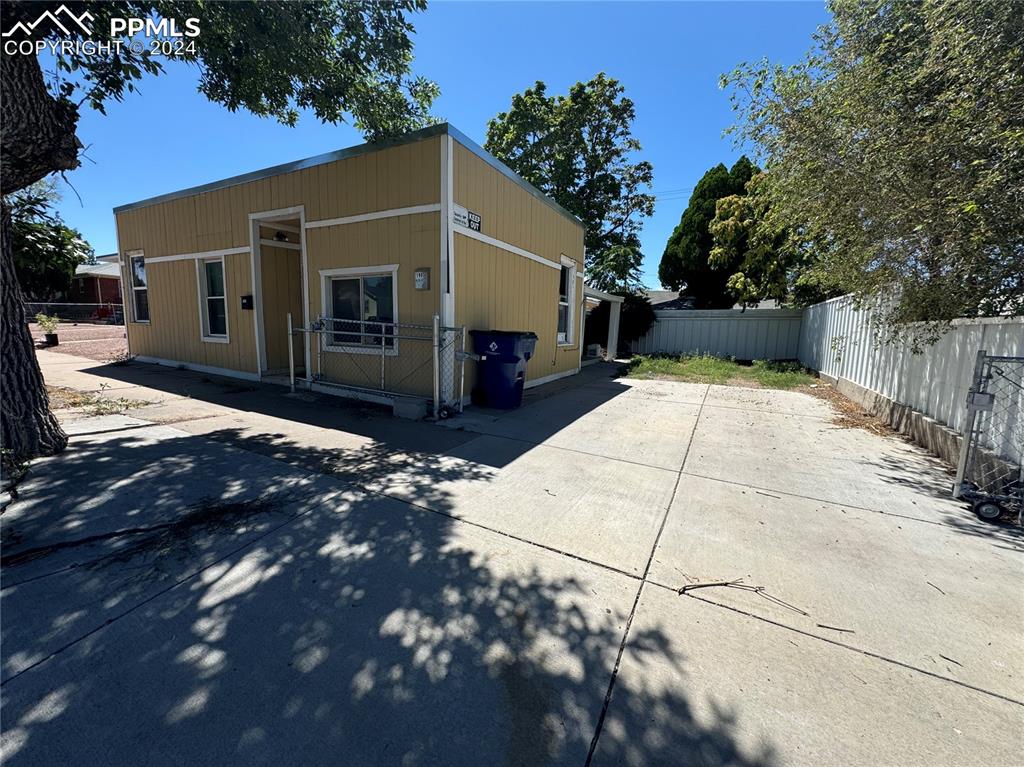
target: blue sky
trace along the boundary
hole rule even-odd
[[[436,2],[416,17],[416,71],[438,82],[442,91],[434,112],[482,144],[488,119],[508,106],[512,95],[543,79],[552,93],[563,93],[572,84],[602,71],[620,80],[636,106],[635,134],[643,146],[642,156],[653,163],[657,209],[643,228],[644,277],[648,287],[658,287],[657,268],[666,240],[680,217],[694,184],[710,165],[733,162],[740,153],[722,132],[733,121],[726,93],[718,89],[718,77],[740,62],[766,57],[785,64],[796,62],[810,46],[814,29],[828,19],[823,3],[737,2],[699,3],[498,3]],[[211,104],[196,92],[196,70],[171,64],[164,76],[142,80],[140,92],[108,107],[106,117],[84,108],[78,132],[90,159],[67,177],[77,192],[66,189],[59,210],[67,223],[81,231],[99,254],[116,250],[112,209],[116,205],[363,142],[360,135],[348,125],[323,125],[307,114],[294,129]]]

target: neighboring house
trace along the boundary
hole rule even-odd
[[[443,123],[375,145],[367,144],[266,169],[115,208],[119,247],[124,271],[129,351],[139,359],[255,380],[289,370],[287,314],[296,326],[308,328],[322,318],[335,318],[334,332],[298,334],[293,346],[296,364],[312,389],[328,383],[383,389],[391,388],[406,364],[405,392],[431,397],[430,329],[435,314],[443,327],[534,331],[540,338],[526,371],[527,387],[579,372],[584,294],[582,223],[450,125]],[[441,368],[454,372],[454,345],[442,348]],[[427,345],[409,337],[418,332],[409,325],[427,328]],[[472,388],[475,362],[466,367],[466,393]],[[379,364],[384,387],[371,381]],[[447,390],[456,385],[450,375],[440,385]]]
[[[680,295],[678,291],[664,290],[645,290],[645,294],[653,307],[658,308],[659,305],[679,299]]]
[[[70,303],[92,304],[121,304],[121,285],[120,268],[117,262],[117,254],[113,254],[113,261],[110,256],[99,256],[95,264],[81,264],[77,266],[71,285],[66,293],[65,300]]]
[[[693,297],[684,295],[676,291],[664,290],[646,290],[645,293],[655,311],[670,310],[690,310],[695,309]],[[771,309],[779,308],[779,304],[776,300],[769,299],[761,301],[756,307],[746,307],[748,308]],[[738,311],[743,311],[744,307],[737,303],[732,309]]]

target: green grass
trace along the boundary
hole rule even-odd
[[[626,375],[632,378],[678,380],[689,382],[785,389],[815,383],[816,379],[796,362],[755,361],[749,364],[740,363],[733,360],[709,356],[634,356],[627,366]]]

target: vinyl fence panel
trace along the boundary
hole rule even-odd
[[[633,352],[643,354],[704,354],[747,360],[772,360],[795,359],[798,355],[802,309],[749,309],[742,312],[735,310],[655,310],[657,321],[646,335],[632,344]]]
[[[964,404],[978,350],[983,348],[992,356],[1024,356],[1024,319],[984,318],[955,320],[949,330],[935,343],[915,353],[906,343],[884,336],[877,308],[856,309],[849,298],[841,297],[805,309],[799,344],[799,360],[806,366],[831,376],[845,379],[914,409],[960,432],[964,416]]]

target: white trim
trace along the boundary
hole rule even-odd
[[[158,257],[145,258],[145,263],[159,263],[185,260],[202,259],[226,256],[245,253],[251,251],[249,246],[215,250]]]
[[[437,203],[390,209],[344,217],[306,222],[303,228],[308,229],[334,226],[393,217],[434,212],[440,212],[441,206]]]
[[[261,243],[260,228],[278,221],[299,219],[300,241],[299,246],[303,304],[303,327],[309,327],[309,310],[307,276],[307,255],[305,239],[303,234],[305,225],[305,205],[298,205],[285,208],[248,213],[250,225],[250,263],[253,297],[253,315],[256,356],[257,377],[261,377],[266,356],[265,331],[263,320],[261,258]],[[309,334],[305,334],[304,354],[307,382],[311,377],[310,360],[311,355]],[[274,241],[275,246],[282,245]]]
[[[308,329],[310,322],[309,314],[310,308],[309,298],[308,263],[307,243],[305,235],[305,209],[303,205],[299,215],[300,241],[300,267],[301,289],[303,304],[303,327]],[[311,357],[311,333],[302,333],[303,341],[304,365],[307,382],[312,380]]]
[[[128,327],[130,323],[128,316],[128,309],[124,293],[127,283],[125,279],[127,264],[127,257],[128,253],[122,253],[120,248],[119,235],[116,219],[115,217],[115,241],[119,257],[118,263],[121,280],[121,296],[122,310],[124,315],[126,348],[128,356],[132,357],[131,348],[132,344],[131,335]]]
[[[459,234],[480,241],[498,248],[543,264],[557,270],[561,268],[560,264],[510,244],[468,228],[462,226],[453,222],[452,225],[454,231]]]
[[[605,292],[589,286],[584,286],[584,296],[599,301],[607,301],[615,303],[623,303],[623,297]],[[680,313],[688,315],[692,314],[693,310],[687,310]]]
[[[149,303],[148,298],[148,273],[146,273],[146,284],[141,287],[135,286],[132,264],[132,260],[138,258],[142,259],[144,270],[148,262],[144,255],[143,251],[135,251],[128,257],[128,278],[127,287],[131,294],[131,322],[138,324],[151,324],[151,320],[152,308]],[[137,293],[143,291],[145,292],[147,296],[147,310],[150,316],[145,320],[138,319],[137,298]]]
[[[543,385],[565,377],[566,377],[580,373],[580,368],[578,367],[575,369],[552,374],[539,378],[525,381],[524,389],[528,389],[537,386]]]
[[[261,222],[261,226],[266,228],[293,233],[301,234],[301,228],[299,227],[279,223],[271,221],[264,222]]]
[[[556,319],[556,347],[563,348],[570,348],[575,346],[577,328],[575,327],[576,313],[572,310],[576,308],[577,290],[577,282],[575,278],[578,271],[577,262],[563,254],[560,258],[559,282],[561,282],[561,273],[563,269],[570,269],[570,274],[566,282],[567,290],[564,303],[559,292],[557,306],[559,314],[563,305],[566,307],[566,330],[564,334],[557,332],[557,315]],[[558,338],[563,334],[565,338]]]
[[[441,273],[440,288],[440,322],[442,326],[453,327],[455,323],[455,268],[454,235],[452,220],[454,201],[453,193],[454,185],[454,146],[452,136],[444,136],[441,142],[441,186],[440,190],[441,236],[440,269]]]
[[[304,205],[298,205],[279,209],[257,212],[251,212],[247,215],[250,221],[268,222],[294,219],[300,216],[304,211]]]
[[[260,377],[255,374],[244,371],[233,370],[224,368],[171,360],[163,358],[139,355],[134,357],[134,361],[172,367],[210,374],[217,375],[251,381],[259,381]]]
[[[399,264],[389,264],[387,265],[378,265],[362,267],[352,267],[325,269],[318,272],[321,277],[333,277],[351,275],[368,275],[391,272],[396,272],[399,268]],[[326,303],[321,307],[326,311]]]
[[[259,287],[261,283],[260,276],[257,270],[260,252],[259,241],[259,231],[260,223],[250,212],[249,216],[250,232],[250,262],[251,284],[253,299],[254,344],[256,360],[256,376],[261,378],[263,367],[260,345],[260,332]]]
[[[276,247],[291,250],[300,251],[302,248],[301,244],[275,240],[266,238],[260,238],[260,246]]]
[[[393,317],[391,323],[399,323],[398,289],[399,285],[398,278],[399,264],[363,267],[350,267],[319,270],[321,289],[321,316],[328,316],[329,301],[328,286],[332,279],[345,277],[358,278],[379,275],[391,275],[392,281]],[[346,331],[327,329],[323,348],[325,351],[358,354],[380,354],[380,347],[360,344],[356,345],[334,345],[329,342],[332,332],[344,332]],[[399,340],[392,338],[392,346],[384,348],[384,356],[399,356]],[[362,304],[362,284],[360,280],[360,304]],[[372,321],[358,320],[362,322],[368,322],[372,325]],[[360,314],[363,306],[360,305]]]
[[[194,260],[195,265],[197,282],[197,303],[199,314],[199,320],[200,338],[202,342],[228,344],[230,338],[227,272],[223,256],[214,257]],[[224,302],[225,316],[225,335],[220,335],[207,334],[208,318],[208,308],[205,284],[205,265],[211,262],[217,262],[221,263],[224,294],[221,298]]]

